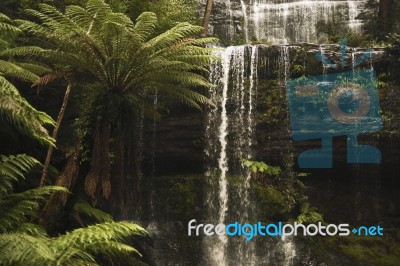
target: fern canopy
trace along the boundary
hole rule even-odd
[[[112,91],[116,93],[133,95],[138,103],[142,102],[142,95],[147,91],[157,90],[165,95],[179,100],[195,108],[200,108],[204,104],[212,104],[210,100],[201,93],[202,89],[210,88],[211,84],[204,77],[211,59],[211,48],[204,48],[205,44],[217,41],[212,38],[206,38],[194,39],[202,31],[201,27],[192,25],[188,23],[180,23],[169,30],[157,36],[152,37],[157,23],[157,19],[154,13],[146,12],[140,15],[135,22],[124,14],[115,12],[102,0],[89,0],[85,7],[70,5],[62,12],[49,5],[41,4],[39,10],[27,10],[27,13],[40,22],[20,21],[20,28],[36,37],[40,42],[43,48],[32,47],[9,49],[6,54],[16,56],[23,56],[40,61],[66,66],[74,73],[83,73],[91,83],[98,83],[103,91]],[[142,105],[138,104],[137,109]]]
[[[36,139],[45,144],[55,145],[53,139],[49,136],[47,131],[44,126],[47,125],[54,125],[53,119],[46,114],[37,110],[28,103],[20,94],[18,90],[7,78],[15,78],[32,84],[39,79],[38,75],[45,73],[48,69],[40,65],[28,62],[17,62],[4,52],[9,49],[13,39],[17,34],[22,33],[20,29],[14,25],[12,21],[6,16],[0,13],[0,116],[7,119],[16,126],[23,129]]]

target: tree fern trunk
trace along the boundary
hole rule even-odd
[[[40,224],[45,227],[47,231],[51,234],[56,234],[62,232],[65,228],[68,222],[66,206],[71,194],[67,193],[55,193],[50,197],[42,211],[40,217]],[[55,182],[55,185],[65,187],[70,191],[74,191],[74,187],[79,173],[79,146],[77,146],[72,154],[69,155],[67,163]]]
[[[140,209],[141,204],[140,189],[140,180],[141,174],[138,159],[137,148],[137,141],[135,138],[134,130],[128,127],[126,127],[117,131],[116,141],[114,149],[114,161],[111,180],[112,185],[110,199],[110,210],[114,217],[118,219],[121,218],[125,219],[129,216],[132,206],[137,209]]]
[[[96,205],[99,200],[102,196],[107,199],[109,198],[111,192],[110,173],[110,161],[109,146],[111,126],[110,125],[110,121],[108,117],[103,117],[96,127],[94,139],[94,144],[92,150],[92,155],[91,166],[89,172],[86,177],[85,182],[85,189],[87,193],[91,198],[94,205]]]
[[[206,7],[203,19],[202,28],[203,26],[203,31],[202,35],[205,36],[207,35],[208,31],[208,27],[212,10],[213,0],[207,0]]]
[[[53,132],[52,137],[55,141],[57,138],[59,129],[65,113],[66,108],[68,103],[72,85],[73,84],[69,83],[66,89],[66,90],[61,108],[57,119],[55,127]],[[44,186],[46,182],[51,159],[54,148],[55,147],[51,146],[48,149],[43,169],[42,175],[41,177],[39,186]]]

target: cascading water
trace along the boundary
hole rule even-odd
[[[302,42],[315,42],[318,38],[316,25],[321,22],[333,21],[331,22],[340,21],[346,23],[346,26],[354,30],[359,30],[360,21],[356,19],[359,12],[359,7],[364,1],[278,1],[258,0],[257,7],[254,14],[256,27],[263,30],[255,33],[255,37],[260,40],[266,39],[273,43],[279,44]],[[264,16],[264,20],[258,19]]]
[[[251,40],[255,40],[275,44],[286,44],[304,42],[316,42],[324,36],[319,36],[319,29],[325,25],[335,25],[338,29],[343,30],[348,29],[354,32],[360,32],[363,22],[359,17],[363,7],[367,0],[305,0],[301,1],[297,0],[242,0],[238,1],[232,0],[227,1],[215,0],[216,5],[224,6],[225,10],[224,13],[229,14],[229,18],[226,22],[221,24],[221,17],[211,22],[214,34],[222,36],[228,34],[227,42],[241,39],[247,43]]]
[[[210,95],[216,107],[209,110],[206,128],[207,145],[206,149],[209,185],[207,203],[208,211],[207,222],[217,224],[237,221],[241,223],[253,223],[259,220],[256,213],[256,203],[252,198],[250,181],[252,176],[242,169],[240,161],[244,159],[250,160],[254,158],[254,133],[256,125],[255,113],[257,86],[266,80],[278,80],[278,86],[282,89],[294,68],[294,62],[299,54],[299,45],[288,45],[303,42],[311,43],[319,41],[319,25],[342,22],[338,27],[356,32],[360,32],[363,22],[358,17],[366,0],[307,0],[303,1],[287,0],[236,0],[222,1],[216,0],[218,7],[224,6],[225,21],[220,15],[210,24],[214,34],[221,37],[226,36],[225,42],[231,43],[240,39],[245,42],[256,41],[275,45],[269,46],[263,45],[257,46],[253,45],[231,46],[218,50],[215,55],[221,60],[212,62],[210,80],[215,86]],[[229,238],[225,236],[204,237],[204,245],[206,264],[211,265],[293,265],[298,256],[295,241],[291,238],[257,240],[246,242],[243,237]],[[279,137],[282,145],[287,145],[280,153],[281,158],[293,148],[287,144],[290,133],[289,118],[285,117],[281,123],[287,123],[285,134]],[[321,60],[322,74],[326,77],[336,65],[328,61]],[[321,59],[333,53],[330,45],[319,45]],[[355,49],[350,52],[353,74],[359,51]],[[307,52],[303,52],[304,62],[296,61],[297,69],[306,69]],[[318,50],[318,45],[307,44],[315,54]],[[296,49],[295,56],[291,58],[291,49]],[[218,28],[223,30],[218,34]],[[268,73],[262,73],[262,68]]]
[[[286,81],[289,75],[290,67],[290,56],[289,52],[290,47],[288,46],[281,46],[281,58],[282,66],[283,67],[279,68],[283,70],[283,81]]]
[[[238,46],[227,48],[217,52],[222,62],[212,62],[210,79],[217,87],[212,91],[211,97],[217,107],[209,112],[208,124],[206,130],[208,143],[206,152],[209,162],[208,175],[214,188],[210,192],[208,197],[209,215],[211,222],[224,223],[235,220],[242,222],[248,222],[256,217],[250,217],[252,207],[249,192],[250,175],[244,172],[239,164],[242,159],[250,159],[252,155],[251,149],[253,138],[254,93],[257,86],[257,46]],[[247,264],[254,263],[254,245],[246,242],[244,238],[232,240],[223,235],[210,239],[206,239],[206,247],[209,257],[207,262],[213,265],[228,265],[230,260]],[[234,174],[239,180],[239,185],[232,187],[230,178]],[[246,66],[246,60],[250,56],[250,67]]]
[[[293,261],[296,255],[296,250],[294,242],[291,238],[281,238],[281,249],[283,253],[284,258],[283,263],[283,265],[288,266],[293,264]],[[281,46],[280,57],[281,64],[280,69],[282,69],[283,73],[281,79],[283,83],[284,84],[290,76],[290,49],[291,47],[286,45],[282,45],[284,46]],[[286,127],[288,131],[288,135],[290,135],[290,133],[289,118],[287,117],[285,122],[288,123]],[[283,141],[285,141],[286,140],[282,139],[281,140],[282,145],[284,145]],[[291,145],[290,141],[288,145]]]
[[[226,108],[228,95],[228,88],[230,65],[231,56],[233,51],[233,47],[229,47],[223,55],[222,62],[223,66],[222,79],[223,86],[221,102],[221,123],[219,127],[219,137],[218,139],[221,147],[219,155],[218,166],[220,171],[219,182],[219,186],[220,190],[219,195],[219,204],[218,223],[225,223],[226,213],[228,209],[228,202],[227,179],[228,163],[226,147],[227,149],[227,140],[226,138],[228,134],[228,120]],[[225,263],[227,239],[226,235],[221,235],[223,236],[218,236],[220,244],[213,251],[214,255],[213,256],[218,264]]]
[[[209,109],[206,130],[207,146],[206,150],[208,170],[207,174],[210,185],[207,203],[208,209],[207,222],[217,224],[221,223],[225,224],[236,221],[240,223],[253,223],[258,221],[260,217],[257,217],[257,204],[252,197],[251,190],[251,174],[242,169],[240,161],[244,159],[251,160],[254,156],[253,148],[255,144],[254,135],[256,124],[255,116],[256,96],[259,78],[260,61],[265,65],[269,64],[259,56],[260,46],[231,46],[224,49],[219,48],[215,55],[221,59],[211,64],[210,81],[215,85],[210,96],[217,107]],[[270,261],[284,265],[292,265],[296,254],[295,242],[290,238],[282,239],[263,239],[252,241],[246,241],[244,237],[230,238],[223,236],[208,237],[204,238],[204,250],[207,257],[206,262],[212,265],[229,265],[233,263],[240,265],[257,265],[262,258],[267,265]],[[279,70],[282,86],[290,74],[290,56],[291,46],[281,46],[277,62],[273,63],[275,68]]]
[[[257,179],[241,167],[241,159],[264,161],[283,168],[283,155],[287,155],[291,149],[288,116],[264,111],[285,106],[284,98],[265,99],[271,95],[285,92],[284,84],[287,79],[304,75],[329,75],[334,65],[316,60],[317,50],[329,58],[338,58],[338,48],[332,45],[288,44],[297,41],[313,41],[316,33],[315,24],[307,31],[302,31],[318,19],[320,13],[322,18],[330,17],[334,12],[340,12],[346,19],[345,24],[357,31],[362,24],[357,18],[363,1],[302,1],[232,0],[228,1],[216,0],[222,3],[216,8],[227,7],[222,13],[225,17],[216,17],[228,26],[219,37],[228,36],[231,41],[236,35],[246,41],[265,38],[272,43],[285,45],[247,45],[219,48],[214,55],[220,59],[213,61],[210,68],[210,82],[216,85],[210,92],[210,97],[216,106],[207,110],[206,125],[207,185],[201,175],[192,185],[187,177],[172,190],[162,196],[158,196],[158,192],[163,192],[165,179],[161,178],[153,186],[159,186],[159,191],[150,193],[157,196],[156,206],[151,208],[148,228],[156,240],[156,264],[193,265],[201,261],[200,265],[298,265],[301,259],[307,265],[313,265],[302,247],[302,239],[257,236],[249,242],[244,237],[206,236],[200,232],[200,237],[192,236],[186,237],[185,223],[193,218],[199,223],[225,224],[237,221],[241,223],[252,223],[277,219],[265,206],[274,204],[257,202]],[[356,72],[355,64],[364,51],[353,49],[346,55],[347,64],[351,56],[352,72]],[[278,119],[279,129],[265,122],[270,117]],[[170,212],[182,206],[189,209],[179,210],[177,219]],[[150,167],[154,165],[154,145],[149,157]],[[148,130],[148,136],[153,139],[149,146],[155,141],[155,131]],[[175,192],[182,197],[175,201],[168,202]],[[291,31],[296,20],[301,22],[295,32]],[[356,194],[356,207],[362,198]],[[153,103],[157,107],[157,94]],[[196,201],[186,204],[186,199]],[[299,18],[303,11],[304,21]],[[153,166],[150,174],[155,175]],[[311,16],[310,23],[306,22]],[[257,92],[259,99],[257,106]],[[159,204],[164,200],[166,204]],[[215,29],[215,24],[210,27]]]
[[[241,0],[240,3],[241,3],[241,7],[243,16],[243,29],[244,39],[246,42],[247,43],[249,42],[248,29],[248,23],[249,23],[247,11],[247,7],[244,1],[245,0]]]
[[[227,9],[229,16],[229,24],[227,33],[230,40],[233,38],[234,34],[234,29],[233,12],[231,0],[228,0],[224,3],[226,3]]]

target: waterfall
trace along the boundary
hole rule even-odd
[[[283,265],[288,266],[293,265],[293,261],[296,256],[296,251],[294,241],[290,238],[282,238],[280,239],[281,243],[281,248],[283,255],[284,259],[283,260]],[[286,84],[287,79],[290,78],[290,49],[291,47],[286,45],[282,45],[284,46],[281,46],[280,57],[280,65],[279,69],[283,69],[283,80]],[[288,135],[290,135],[290,132],[289,117],[287,117],[285,122],[287,126],[286,127],[288,131]],[[281,138],[281,142],[283,146],[284,145],[283,141],[285,140]],[[289,141],[289,145],[291,145],[290,143]]]
[[[349,0],[348,0],[349,12],[349,28],[356,32],[361,32],[362,20],[358,19],[357,18],[360,12],[360,6],[357,2]]]
[[[240,1],[243,15],[243,27],[244,39],[246,42],[247,43],[249,42],[248,29],[248,21],[247,8],[245,3],[244,0],[242,0]]]
[[[226,1],[216,0],[216,2],[223,2],[226,10],[224,12],[229,15],[224,26],[220,17],[211,22],[214,30],[214,34],[222,36],[228,34],[228,41],[243,39],[247,44],[251,39],[274,44],[285,44],[305,42],[318,42],[319,38],[319,30],[326,23],[333,24],[336,29],[341,31],[346,30],[350,30],[353,32],[360,32],[364,21],[358,18],[364,5],[369,0],[305,0],[301,1],[297,0],[241,0],[236,2],[232,0]]]
[[[252,206],[249,193],[250,185],[250,174],[244,171],[241,166],[241,159],[251,159],[252,155],[253,133],[255,124],[253,120],[255,103],[254,96],[257,86],[257,46],[237,46],[219,50],[216,55],[221,58],[220,62],[212,62],[210,79],[216,86],[211,93],[211,97],[217,107],[210,110],[206,130],[207,145],[206,154],[210,163],[207,175],[213,188],[208,196],[209,216],[213,223],[226,223],[237,221],[245,223],[254,221],[257,217],[251,217],[252,211]],[[205,240],[205,249],[209,257],[207,262],[213,265],[228,265],[230,261],[234,261],[249,264],[254,263],[255,244],[246,241],[243,237],[239,239],[228,239],[226,235]],[[232,186],[230,180],[231,176],[239,176],[240,182],[237,186]],[[248,56],[250,60],[249,67],[246,63]]]
[[[247,112],[247,121],[242,121],[241,125],[243,125],[241,135],[241,153],[242,159],[252,159],[253,155],[253,152],[251,148],[253,144],[254,133],[254,121],[253,117],[254,113],[254,94],[256,94],[257,84],[257,75],[258,51],[256,46],[250,46],[250,72],[248,89],[243,85],[244,75],[242,75],[241,92],[242,90],[241,109],[241,113]],[[239,220],[242,223],[246,223],[254,221],[258,218],[251,215],[255,211],[255,207],[250,198],[250,184],[251,176],[250,171],[246,173],[243,173],[245,177],[240,187],[239,185],[238,191],[241,196],[241,204],[243,207],[241,210]],[[241,265],[254,265],[256,261],[255,255],[256,249],[254,241],[252,242],[239,241],[238,246],[238,256],[237,261],[239,261]],[[246,89],[248,95],[247,102],[248,106],[246,111],[243,102]],[[243,63],[243,71],[245,67]],[[247,127],[243,126],[247,123]]]
[[[252,15],[254,27],[254,36],[259,40],[266,40],[275,44],[281,44],[305,42],[316,42],[318,39],[318,31],[317,24],[323,22],[331,22],[339,27],[348,28],[356,32],[360,31],[362,21],[356,18],[361,13],[361,8],[366,1],[334,1],[324,0],[320,1],[314,0],[297,1],[289,0],[255,0],[253,3],[253,9],[254,13]]]
[[[324,81],[326,81],[327,73],[329,66],[329,62],[327,62],[326,58],[325,60],[324,49],[322,45],[319,45],[319,53],[321,58],[320,62],[321,60],[322,68],[322,72],[324,79]]]
[[[228,95],[228,88],[230,65],[231,56],[233,51],[233,47],[229,47],[225,53],[223,54],[222,61],[223,66],[222,79],[223,86],[221,102],[221,111],[220,115],[221,119],[221,123],[219,127],[219,135],[218,139],[221,147],[219,157],[218,164],[220,172],[219,181],[219,202],[218,223],[225,223],[226,213],[228,209],[228,202],[227,179],[226,175],[228,170],[228,165],[227,152],[226,150],[227,146],[228,124],[228,120],[226,108]],[[214,257],[219,265],[225,262],[227,238],[226,234],[218,236],[220,243],[214,250]]]
[[[289,51],[290,53],[290,47],[288,46],[281,46],[281,61],[282,67],[281,65],[280,69],[283,69],[283,76],[285,83],[290,73],[290,56]]]
[[[296,251],[295,248],[294,243],[291,238],[284,238],[286,239],[282,239],[283,245],[282,243],[282,247],[284,255],[284,265],[287,266],[293,265],[293,261],[296,255]]]
[[[278,79],[280,88],[284,86],[291,73],[295,74],[295,64],[299,64],[297,46],[288,44],[304,42],[319,42],[319,25],[327,23],[356,32],[360,32],[363,21],[358,18],[365,0],[247,0],[235,0],[221,1],[219,6],[225,8],[222,13],[227,17],[219,16],[212,23],[215,36],[228,37],[225,41],[230,43],[241,38],[247,43],[251,40],[269,44],[277,44],[281,46],[250,45],[232,46],[218,49],[214,54],[221,59],[211,62],[210,80],[215,86],[210,93],[210,97],[216,106],[207,111],[206,138],[207,175],[210,188],[207,192],[207,201],[208,215],[205,222],[214,224],[235,222],[244,223],[254,223],[258,221],[256,203],[251,193],[251,175],[241,168],[241,160],[245,159],[250,160],[254,159],[255,133],[256,121],[255,117],[257,88],[262,86],[264,80]],[[293,265],[298,256],[293,238],[259,239],[245,242],[244,237],[230,237],[223,236],[204,237],[205,265],[254,265],[260,263],[274,265]],[[331,53],[330,47],[325,45],[312,45],[320,54],[323,74],[326,78],[330,69],[336,67],[328,58]],[[284,117],[280,123],[286,123],[287,133],[279,136],[282,145],[286,145],[290,134],[289,117]],[[358,51],[352,49],[351,56],[353,73]],[[293,148],[286,146],[282,151],[281,157]],[[300,61],[305,69],[305,60]]]
[[[226,7],[228,11],[229,17],[229,24],[227,33],[228,35],[229,40],[233,40],[234,35],[235,31],[234,29],[233,12],[231,0],[226,0]]]

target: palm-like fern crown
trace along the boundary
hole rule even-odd
[[[88,0],[86,7],[74,6],[68,6],[64,13],[49,5],[40,5],[40,11],[28,10],[28,13],[41,21],[41,23],[26,21],[21,22],[21,29],[31,33],[40,39],[45,50],[34,47],[8,50],[8,53],[14,55],[29,55],[39,59],[52,61],[82,72],[92,81],[96,81],[103,86],[104,90],[113,90],[119,93],[131,93],[138,97],[143,91],[156,89],[163,93],[176,97],[193,107],[200,108],[200,104],[209,104],[210,100],[194,90],[211,86],[203,76],[207,69],[210,59],[211,49],[202,47],[205,44],[216,40],[211,38],[194,39],[193,36],[200,33],[203,28],[186,23],[180,23],[161,35],[151,38],[157,22],[155,14],[147,12],[143,13],[134,24],[125,14],[113,12],[109,5],[102,0]]]
[[[47,124],[53,124],[54,122],[50,116],[33,108],[20,94],[16,87],[6,79],[9,77],[15,78],[32,83],[39,79],[38,75],[42,74],[48,71],[45,67],[27,62],[17,62],[13,61],[8,58],[2,59],[6,56],[4,53],[9,47],[14,37],[22,31],[20,29],[13,25],[12,21],[6,16],[0,13],[0,115],[6,118],[11,122],[19,127],[23,128],[39,141],[48,144],[53,144],[53,140],[49,136],[44,126]]]

